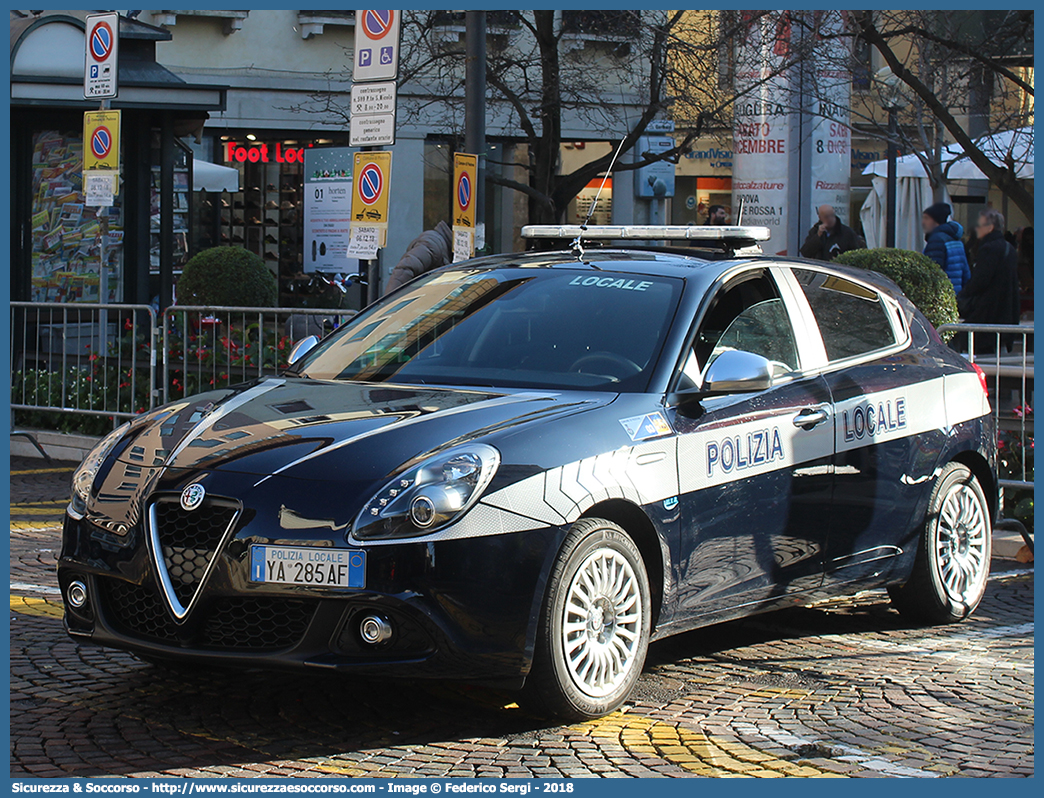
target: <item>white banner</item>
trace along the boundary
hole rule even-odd
[[[810,198],[813,220],[819,206],[825,204],[833,206],[839,219],[850,226],[851,136],[850,122],[852,77],[849,65],[848,39],[840,35],[844,30],[842,12],[824,12],[820,20],[820,32],[823,37],[817,46],[814,70],[814,86],[809,93],[814,97],[811,164],[811,193]]]
[[[733,219],[738,220],[742,205],[742,225],[766,226],[772,233],[771,239],[762,245],[767,254],[788,254],[787,222],[790,191],[788,179],[789,153],[791,148],[789,96],[790,78],[787,72],[779,73],[789,54],[791,31],[784,13],[774,12],[753,19],[735,39],[735,88],[732,202]]]

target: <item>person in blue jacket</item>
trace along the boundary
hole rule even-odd
[[[922,225],[926,238],[926,243],[923,253],[937,263],[943,270],[952,283],[956,294],[960,294],[963,287],[971,278],[970,268],[962,239],[964,229],[957,221],[948,221],[951,211],[950,205],[943,203],[937,203],[924,210],[922,217]]]

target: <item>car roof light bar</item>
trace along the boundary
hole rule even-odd
[[[768,227],[750,226],[622,225],[527,225],[522,227],[521,236],[527,239],[575,239],[581,236],[585,239],[612,240],[678,240],[701,241],[767,241],[772,236]]]

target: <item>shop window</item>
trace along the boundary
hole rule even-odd
[[[423,214],[425,230],[432,229],[441,221],[449,222],[451,218],[452,173],[453,169],[452,160],[453,149],[447,141],[428,141],[424,144],[424,199]]]
[[[200,245],[210,244],[242,247],[258,255],[280,280],[280,305],[294,307],[295,301],[291,287],[295,280],[303,279],[303,220],[302,203],[304,151],[311,143],[297,140],[262,141],[230,138],[215,143],[225,164],[240,170],[239,191],[210,194],[204,201],[211,205],[202,207],[199,218],[211,220],[211,226],[200,226]]]
[[[189,257],[191,169],[191,151],[179,141],[175,140],[173,172],[172,215],[172,270],[176,281]],[[154,289],[152,294],[158,294],[158,277],[161,267],[161,213],[162,209],[160,132],[156,129],[153,133],[153,146],[151,151],[149,227],[149,265]]]
[[[40,130],[33,134],[31,223],[32,231],[31,278],[30,300],[54,302],[122,302],[123,244],[124,223],[121,191],[111,208],[97,208],[85,206],[83,192],[83,143],[81,133],[56,130]]]

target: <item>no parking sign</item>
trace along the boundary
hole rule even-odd
[[[396,80],[398,73],[400,27],[400,12],[395,10],[356,10],[354,63],[353,68],[353,82],[360,82],[380,80]]]
[[[84,171],[117,171],[119,167],[119,139],[121,120],[121,112],[116,110],[84,112],[84,153]]]
[[[474,256],[475,244],[475,213],[477,201],[477,156],[473,154],[454,153],[454,191],[453,214],[454,250],[454,261],[464,260]]]
[[[381,246],[385,244],[389,213],[389,186],[391,159],[391,152],[359,152],[354,155],[353,181],[351,211],[351,228],[376,228]]]
[[[115,13],[105,13],[86,17],[85,45],[84,98],[89,99],[114,99],[118,93],[118,63],[119,15]]]

